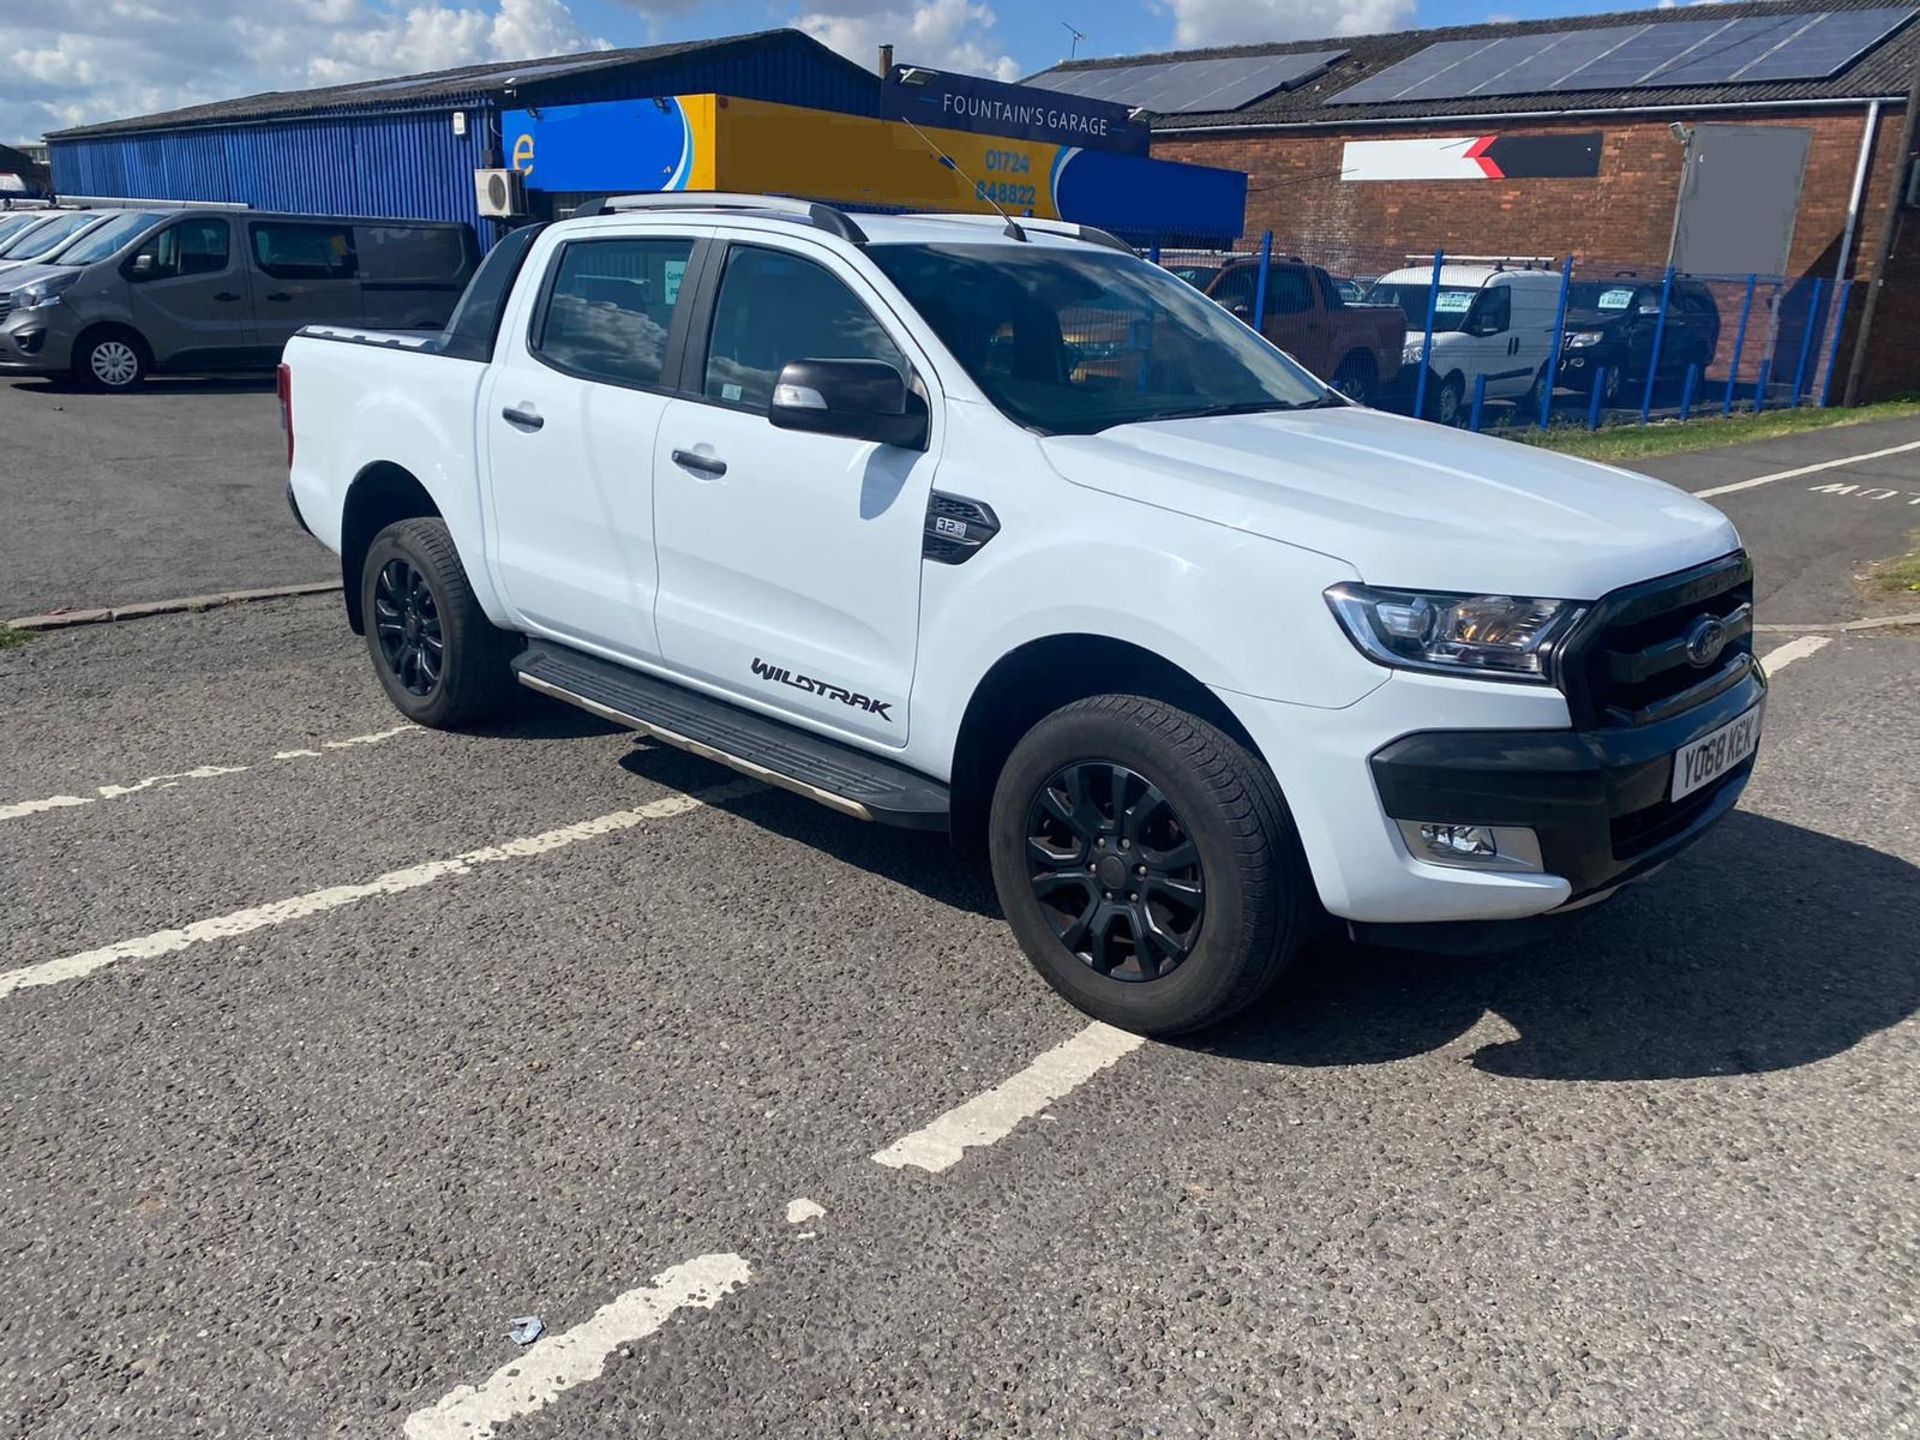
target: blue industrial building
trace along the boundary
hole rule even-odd
[[[49,134],[54,189],[60,194],[235,203],[281,211],[462,221],[492,240],[475,201],[474,170],[501,165],[501,112],[692,93],[715,93],[863,116],[879,114],[880,78],[797,30],[780,29],[735,37],[483,66],[292,92],[273,92]]]

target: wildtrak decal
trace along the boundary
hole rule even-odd
[[[779,683],[827,698],[837,700],[846,705],[874,714],[892,724],[889,702],[883,702],[822,680],[795,674],[788,669],[771,664],[756,657],[752,662],[752,671],[758,677],[773,683]]]

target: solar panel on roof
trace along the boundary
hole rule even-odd
[[[1573,91],[1750,83],[1795,79],[1825,79],[1839,73],[1914,17],[1915,11],[1902,6],[1871,9],[1605,27],[1478,40],[1439,42],[1333,96],[1328,103],[1343,104],[1469,98]]]
[[[1024,83],[1067,93],[1118,102],[1164,114],[1221,112],[1239,109],[1276,91],[1294,88],[1318,76],[1348,51],[1335,50],[1262,56],[1234,57],[1042,73]]]

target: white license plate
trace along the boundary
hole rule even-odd
[[[1733,720],[1676,751],[1669,799],[1676,801],[1711,782],[1752,755],[1756,749],[1761,727],[1762,706],[1757,705]]]

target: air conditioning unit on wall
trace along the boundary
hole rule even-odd
[[[480,214],[488,217],[511,218],[527,214],[525,176],[515,169],[477,169],[475,173],[476,200]]]

